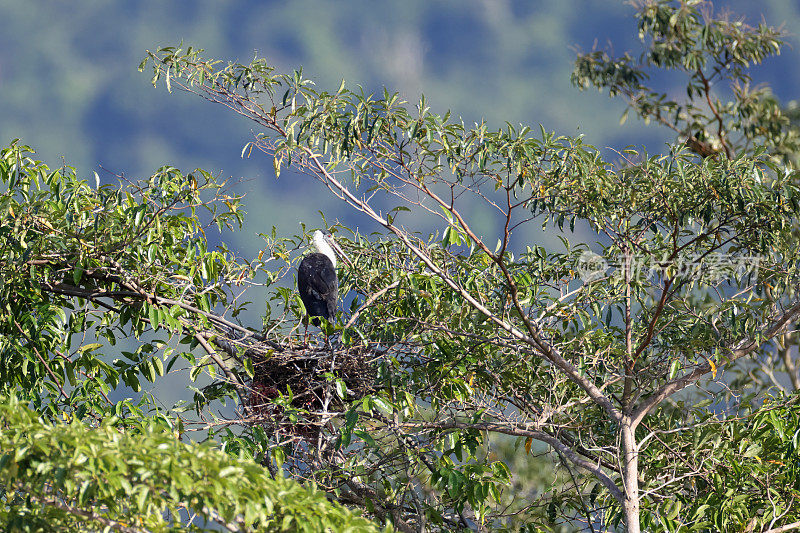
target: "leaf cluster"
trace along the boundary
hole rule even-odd
[[[273,477],[262,467],[245,456],[231,457],[212,442],[186,444],[178,441],[173,434],[154,424],[133,432],[121,431],[117,420],[110,417],[90,428],[77,419],[69,423],[43,423],[39,416],[14,397],[4,397],[0,403],[0,481],[6,492],[0,511],[0,522],[7,531],[42,531],[110,528],[121,531],[218,531],[220,526],[232,531],[379,531],[372,523],[330,501],[318,490],[300,485],[281,476]]]
[[[728,15],[716,15],[710,2],[699,0],[649,0],[636,3],[639,35],[644,49],[637,58],[626,52],[617,58],[600,49],[578,55],[571,82],[582,90],[591,87],[608,91],[610,97],[621,96],[629,103],[621,121],[632,111],[646,122],[654,121],[673,130],[679,139],[704,158],[723,151],[729,159],[742,151],[751,154],[764,147],[776,161],[795,161],[798,148],[798,131],[791,124],[790,117],[771,93],[768,86],[753,84],[748,68],[780,53],[785,34],[780,30],[763,23],[753,27]],[[675,82],[683,86],[686,99],[676,99],[672,92],[659,88],[661,72],[671,72],[679,76]],[[659,84],[649,84],[650,78],[659,79]]]
[[[670,431],[656,430],[649,436],[660,440],[671,453],[665,453],[649,447],[642,459],[654,471],[671,471],[680,481],[663,494],[657,479],[652,482],[655,493],[643,514],[643,523],[647,528],[669,531],[717,531],[768,530],[780,523],[795,523],[800,515],[797,501],[800,496],[800,472],[798,468],[800,430],[799,395],[768,397],[762,405],[742,404],[736,415],[721,420],[704,409],[701,403],[693,405],[690,423],[675,427]]]
[[[136,183],[120,177],[120,184],[92,187],[69,167],[52,170],[32,158],[32,148],[15,143],[0,152],[0,303],[0,350],[3,362],[0,376],[4,387],[30,392],[30,399],[56,415],[61,404],[80,418],[128,409],[109,402],[108,392],[124,384],[139,392],[143,379],[152,382],[170,371],[179,358],[198,364],[191,350],[198,342],[194,333],[214,326],[209,314],[217,305],[227,306],[235,316],[239,307],[228,286],[252,279],[259,265],[239,264],[225,248],[209,251],[205,231],[211,223],[222,229],[241,224],[240,197],[226,194],[224,183],[202,170],[186,175],[172,167],[163,167],[148,179]],[[122,347],[117,358],[104,357],[104,350],[131,336],[142,341],[133,349]],[[174,354],[168,343],[174,336],[190,349]],[[166,333],[166,337],[152,338],[152,332]]]

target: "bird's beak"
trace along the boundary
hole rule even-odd
[[[354,266],[352,262],[335,240],[332,237],[329,242],[335,251],[342,259],[347,265],[353,268]]]

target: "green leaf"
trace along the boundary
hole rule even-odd
[[[78,348],[78,353],[83,353],[90,352],[102,347],[104,345],[100,343],[88,343]]]
[[[346,386],[343,380],[339,379],[338,378],[335,382],[335,386],[336,392],[338,397],[342,399],[346,399]]]
[[[75,286],[79,286],[83,275],[84,271],[83,265],[81,263],[77,263],[73,272],[73,281]]]

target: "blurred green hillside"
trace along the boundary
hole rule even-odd
[[[152,0],[123,2],[6,0],[0,6],[4,29],[0,34],[0,144],[17,137],[38,150],[40,157],[51,165],[70,164],[86,175],[97,169],[103,181],[114,181],[113,174],[144,175],[166,162],[185,169],[200,167],[245,181],[239,189],[248,192],[248,241],[236,244],[247,255],[260,247],[255,234],[277,224],[284,233],[296,231],[298,221],[319,224],[318,208],[333,219],[346,213],[306,178],[286,174],[276,182],[270,162],[263,157],[242,160],[241,147],[252,136],[252,125],[229,112],[192,97],[151,88],[148,77],[135,69],[145,50],[180,43],[205,48],[207,56],[246,61],[256,52],[285,71],[301,66],[322,87],[337,87],[342,78],[373,91],[387,85],[413,103],[423,91],[437,113],[449,109],[469,122],[485,118],[493,125],[522,122],[569,135],[583,133],[594,146],[620,148],[632,143],[659,151],[670,134],[633,120],[619,126],[622,104],[597,93],[580,93],[568,83],[575,50],[611,43],[616,52],[637,48],[633,8],[624,3],[604,0],[562,2],[493,0],[430,2],[416,0],[388,3],[303,0],[292,2],[259,2],[255,1],[168,3]],[[800,24],[799,4],[788,0],[756,2],[734,0],[715,4],[757,23],[763,15],[767,22],[793,28]],[[800,56],[797,47],[759,70],[783,100],[793,99],[800,80]],[[310,203],[307,198],[318,196],[325,199]]]

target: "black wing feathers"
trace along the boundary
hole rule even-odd
[[[338,294],[338,283],[335,269],[329,258],[320,253],[311,253],[302,260],[298,269],[298,287],[300,295],[309,316],[320,316],[332,321],[336,311]]]

